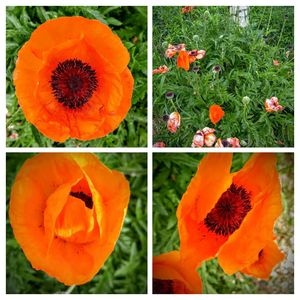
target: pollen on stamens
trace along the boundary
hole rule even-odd
[[[96,71],[89,65],[85,63],[78,59],[69,59],[59,63],[57,66],[52,72],[50,83],[52,90],[53,95],[58,102],[71,109],[76,109],[80,108],[88,102],[97,88],[98,86],[98,81]]]
[[[247,214],[251,209],[251,197],[250,193],[245,190],[242,186],[238,187],[234,184],[230,184],[232,185],[223,193],[213,209],[209,212],[204,220],[204,223],[208,229],[218,235],[226,236],[230,235],[239,228]]]

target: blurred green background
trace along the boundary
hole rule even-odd
[[[67,6],[27,7],[17,6],[19,7],[7,7],[6,12],[6,81],[7,133],[7,147],[14,147],[120,147],[122,146],[139,147],[147,145],[147,7],[121,6],[110,7],[108,6],[104,7],[82,6],[83,7]],[[126,118],[115,131],[102,138],[84,142],[74,139],[70,139],[63,143],[54,142],[41,134],[34,126],[27,122],[16,98],[12,78],[19,49],[30,37],[32,32],[41,24],[48,20],[62,16],[75,16],[77,15],[92,19],[96,19],[108,25],[121,39],[129,51],[131,58],[129,66],[135,81],[134,90],[132,100],[132,106]]]
[[[24,255],[19,245],[15,239],[8,218],[8,210],[10,190],[16,175],[25,160],[33,156],[34,154],[22,153],[11,153],[7,155],[7,185],[6,189],[7,197],[6,244],[6,291],[8,294],[17,293],[25,294],[56,293],[90,294],[101,293],[133,293],[138,294],[147,292],[147,168],[147,154],[117,153],[97,153],[101,161],[109,168],[119,170],[125,174],[130,183],[131,195],[128,210],[120,236],[113,252],[97,275],[89,283],[79,286],[68,287],[41,271],[34,270],[29,262]]]
[[[180,11],[181,7],[173,6],[158,7],[153,7],[153,69],[165,64],[171,70],[167,73],[153,76],[153,142],[164,141],[168,147],[190,147],[195,133],[205,127],[214,127],[217,137],[224,139],[231,137],[239,138],[242,146],[255,147],[290,147],[294,145],[294,7],[280,6],[273,7],[253,6],[249,7],[249,25],[243,28],[231,18],[229,6],[197,6],[189,13],[183,15]],[[206,56],[201,60],[192,63],[189,71],[177,68],[176,58],[169,59],[164,56],[169,43],[173,44],[186,43],[186,50],[202,49],[206,50]],[[162,116],[167,115],[177,110],[181,115],[181,125],[176,133],[170,133]],[[211,122],[209,118],[209,107],[213,103],[221,106],[225,113],[223,119],[215,126]],[[264,106],[265,99],[269,99],[273,96],[278,97],[280,103],[284,108],[283,112],[271,113],[266,113]],[[219,66],[222,70],[218,73],[213,73],[214,66]],[[171,99],[166,97],[167,92],[172,92],[175,96]],[[280,66],[274,66],[272,60],[279,60]],[[243,102],[243,97],[249,97],[249,103]],[[198,72],[192,70],[194,66],[198,67]]]
[[[277,221],[275,228],[278,243],[280,248],[286,255],[285,259],[273,270],[270,281],[259,280],[240,273],[230,276],[225,274],[218,264],[216,259],[204,262],[199,270],[203,283],[203,293],[213,294],[217,293],[226,294],[238,293],[245,294],[262,294],[267,293],[282,294],[294,292],[294,159],[293,154],[289,153],[277,154],[278,160],[277,167],[279,174],[282,187],[282,196],[283,212]],[[186,190],[191,178],[195,175],[198,165],[204,154],[164,153],[165,154],[154,153],[153,172],[153,255],[158,255],[173,250],[179,250],[179,238],[177,226],[176,210],[182,196]],[[233,154],[232,172],[238,171],[243,166],[250,156],[249,153],[238,153]]]

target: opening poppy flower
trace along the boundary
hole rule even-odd
[[[66,285],[79,285],[90,281],[100,269],[113,250],[121,230],[126,213],[130,195],[129,184],[123,174],[117,171],[109,169],[102,164],[95,155],[82,153],[78,154],[62,153],[56,154],[40,154],[26,161],[18,173],[11,192],[9,215],[10,221],[15,237],[34,269],[43,271]]]
[[[231,148],[241,147],[240,144],[240,142],[238,138],[229,138],[222,140],[220,138],[217,140],[217,144],[216,142],[215,147],[221,147],[219,148],[228,147],[233,147]]]
[[[201,279],[196,270],[188,266],[181,263],[180,259],[180,255],[179,251],[173,251],[157,256],[153,256],[153,294],[200,294],[202,291],[202,283]]]
[[[189,70],[190,66],[189,60],[189,56],[187,52],[185,50],[181,50],[179,53],[177,60],[177,64],[178,68],[182,68],[187,71]]]
[[[214,133],[215,131],[215,129],[214,129],[206,127],[201,130],[198,130],[194,136],[193,138],[193,142],[191,146],[194,148],[199,148],[204,146],[211,147],[215,143],[216,139],[216,137]]]
[[[209,111],[209,117],[212,123],[215,125],[222,119],[225,114],[223,110],[219,105],[214,104],[210,106]]]
[[[183,50],[185,50],[185,47],[186,45],[182,43],[182,44],[175,45],[169,44],[167,50],[165,51],[165,55],[167,58],[171,58],[178,53]]]
[[[170,132],[175,133],[180,126],[180,119],[181,121],[180,114],[177,112],[172,112],[169,116],[167,122],[167,127]]]
[[[196,61],[196,60],[200,60],[204,58],[206,54],[206,51],[204,50],[191,50],[193,51],[188,51],[189,58],[189,62],[192,63]]]
[[[281,111],[283,110],[283,106],[279,105],[279,101],[277,97],[271,97],[271,99],[266,99],[265,102],[265,108],[267,112],[274,112]]]
[[[129,62],[129,53],[118,36],[113,33],[109,27],[96,20],[92,20],[77,16],[75,17],[62,17],[47,21],[38,27],[32,34],[30,38],[19,51],[13,78],[19,103],[27,120],[46,136],[55,141],[62,142],[71,137],[81,140],[89,140],[102,137],[116,129],[127,114],[130,107],[133,88],[133,78],[127,66]]]
[[[275,221],[282,211],[281,198],[281,190],[276,165],[276,155],[268,153],[253,154],[248,161],[240,171],[230,174],[232,153],[219,153],[217,154],[209,154],[201,160],[196,175],[191,181],[177,209],[178,226],[180,238],[180,251],[183,262],[199,267],[202,261],[218,256],[219,263],[225,272],[230,275],[251,265],[256,262],[260,251],[265,247],[268,242],[273,240],[273,228]]]
[[[262,248],[258,254],[257,260],[251,265],[240,271],[248,275],[256,277],[261,279],[268,280],[272,271],[274,267],[284,259],[284,255],[279,249],[277,245],[274,241],[268,241],[264,247],[265,248]]]
[[[153,74],[160,74],[167,73],[169,70],[169,68],[165,65],[161,66],[159,66],[159,67],[153,70]]]

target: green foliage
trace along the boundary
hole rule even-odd
[[[6,292],[10,294],[15,293],[27,294],[32,293],[77,293],[81,294],[98,293],[147,293],[147,173],[146,169],[147,165],[147,158],[146,154],[114,153],[100,153],[97,154],[103,163],[112,169],[117,169],[125,174],[130,183],[131,192],[131,196],[128,210],[120,236],[113,252],[99,272],[90,282],[84,285],[74,287],[70,289],[49,276],[44,272],[34,270],[25,257],[19,245],[15,239],[7,215],[6,236],[7,240],[6,245]],[[24,154],[7,154],[7,208],[8,210],[10,190],[16,175],[25,160],[34,155],[32,154]]]
[[[294,288],[293,239],[294,234],[293,203],[293,173],[294,167],[293,154],[283,154],[278,154],[278,170],[282,188],[282,201],[284,210],[277,222],[275,228],[278,244],[286,256],[285,260],[273,270],[272,276],[269,281],[265,281],[252,278],[241,273],[237,273],[231,276],[225,274],[219,265],[217,259],[214,259],[204,262],[199,270],[203,283],[203,293],[225,293],[229,294],[236,293],[250,294],[259,293],[293,293]],[[176,211],[181,198],[186,190],[191,179],[195,175],[200,160],[203,158],[203,154],[165,153],[154,153],[153,174],[153,255],[158,255],[173,250],[179,250],[179,237],[177,227]],[[233,159],[231,172],[239,171],[245,163],[250,158],[250,153],[239,153],[233,155]]]
[[[189,14],[180,14],[180,7],[154,7],[153,16],[153,68],[166,64],[170,70],[167,74],[153,75],[153,129],[154,141],[164,141],[167,146],[174,147],[182,146],[190,147],[196,131],[205,127],[214,127],[209,118],[209,106],[213,104],[219,104],[225,112],[225,117],[215,127],[217,137],[224,139],[230,137],[238,137],[242,142],[243,146],[254,147],[277,147],[281,146],[290,147],[294,145],[294,95],[293,12],[293,7],[250,7],[250,25],[245,28],[241,27],[231,19],[228,7],[197,7]],[[206,50],[206,57],[193,63],[189,72],[176,67],[176,58],[169,59],[165,57],[164,53],[169,43],[174,44],[185,43],[187,50],[202,49]],[[168,131],[162,117],[174,111],[178,111],[181,115],[181,125],[175,134]],[[276,95],[284,109],[281,113],[266,113],[264,106],[264,100]],[[165,94],[172,91],[176,96],[172,99],[166,99]],[[217,65],[221,67],[221,72],[215,73],[211,70]],[[246,105],[241,100],[247,95],[251,101]],[[201,69],[196,73],[191,69],[196,65]],[[280,62],[279,66],[273,66],[273,59]],[[290,52],[286,58],[286,51]],[[194,35],[200,37],[195,39]]]
[[[147,116],[146,118],[147,81],[147,7],[93,7],[89,6],[77,7],[70,6],[28,7],[7,7],[6,16],[6,67],[7,71],[6,78],[7,106],[7,147],[14,147],[118,147],[127,146],[134,147],[147,145]],[[70,139],[63,143],[54,142],[41,134],[27,122],[20,107],[16,98],[12,79],[18,52],[22,46],[30,37],[32,32],[41,24],[50,19],[65,16],[73,16],[78,15],[92,19],[96,19],[110,26],[113,30],[121,39],[130,52],[131,58],[129,66],[134,78],[135,82],[134,90],[132,100],[132,106],[126,118],[115,131],[103,138],[84,142],[74,139]]]

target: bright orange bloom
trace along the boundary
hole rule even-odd
[[[281,111],[283,110],[283,106],[279,105],[279,101],[277,97],[271,97],[271,99],[266,99],[265,102],[265,108],[267,112],[274,112]]]
[[[129,184],[124,175],[117,171],[111,170],[101,163],[95,155],[82,153],[78,154],[70,153],[40,154],[26,161],[18,173],[11,192],[9,215],[10,222],[16,239],[19,243],[26,257],[31,262],[33,269],[42,270],[66,285],[78,285],[83,284],[91,280],[99,270],[112,252],[119,236],[127,209],[130,193]]]
[[[18,100],[27,120],[46,136],[55,141],[62,142],[69,138],[75,138],[81,140],[89,140],[102,137],[115,130],[126,116],[130,108],[134,81],[132,75],[127,67],[130,57],[127,50],[118,36],[113,33],[109,27],[97,20],[92,20],[77,16],[75,17],[62,17],[47,21],[38,27],[32,34],[29,41],[25,43],[19,52],[13,77]]]
[[[222,119],[225,114],[221,106],[214,104],[215,105],[211,105],[209,109],[209,117],[212,123],[215,125]]]
[[[183,262],[199,267],[202,261],[218,256],[220,265],[226,273],[230,275],[251,265],[256,261],[260,252],[268,242],[273,240],[273,228],[275,221],[282,211],[281,198],[281,189],[276,168],[276,155],[269,153],[253,154],[241,170],[235,173],[230,174],[232,153],[207,154],[201,161],[196,174],[190,183],[177,209],[178,226],[180,238],[180,251]]]
[[[242,270],[240,271],[248,275],[263,279],[268,280],[273,269],[276,265],[284,259],[284,255],[279,249],[277,245],[274,241],[268,241],[264,247],[259,253],[257,259],[254,263]]]
[[[189,57],[188,53],[184,50],[181,50],[179,53],[177,60],[177,66],[180,68],[182,68],[186,70],[187,71],[188,71],[190,66],[189,61]]]
[[[175,133],[180,126],[180,120],[181,122],[180,114],[178,112],[175,112],[171,113],[168,119],[167,123],[167,127],[170,132]]]
[[[200,294],[202,291],[202,284],[201,279],[196,270],[187,266],[186,264],[182,264],[180,260],[180,255],[178,251],[173,251],[157,256],[153,256],[153,294]]]
[[[153,70],[153,74],[160,74],[167,73],[169,70],[169,68],[165,65],[161,66],[159,66],[159,67]]]

